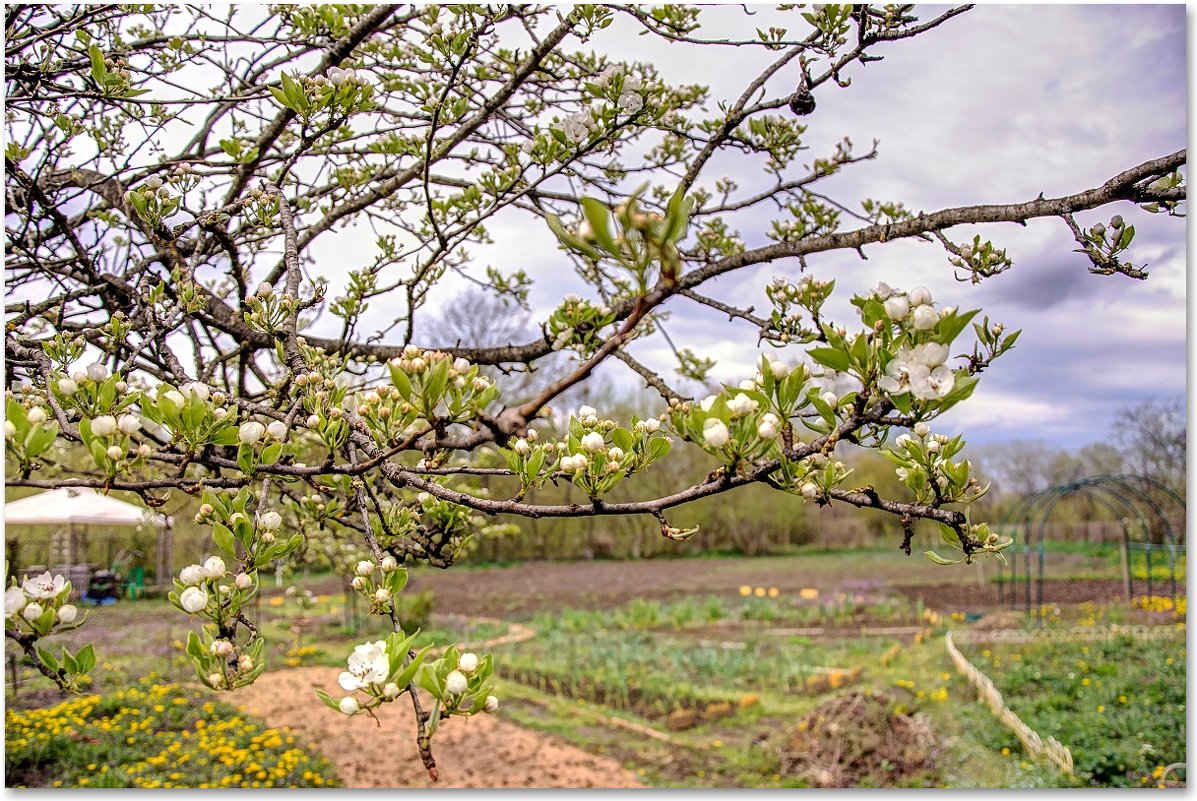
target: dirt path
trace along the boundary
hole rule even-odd
[[[433,742],[441,779],[433,785],[423,768],[414,743],[414,720],[410,704],[405,701],[385,705],[379,711],[382,728],[366,717],[348,718],[320,704],[312,690],[317,687],[328,691],[336,690],[338,670],[325,667],[307,667],[263,674],[252,686],[237,691],[234,701],[273,727],[289,726],[336,765],[337,773],[348,788],[435,787],[464,788],[626,788],[643,786],[613,759],[589,754],[556,738],[519,727],[502,719],[502,713],[443,721]]]

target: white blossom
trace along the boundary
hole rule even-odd
[[[372,562],[368,560],[360,560],[355,567],[355,574],[362,577],[368,577],[372,575],[374,571],[374,566]]]
[[[777,416],[772,413],[766,413],[762,418],[758,426],[758,435],[764,439],[771,439],[777,436],[779,420]]]
[[[203,569],[206,577],[214,579],[224,576],[226,572],[226,565],[222,558],[218,556],[211,556],[204,562]]]
[[[587,405],[583,405],[578,409],[577,418],[584,418],[597,415],[597,411],[594,407]]]
[[[19,614],[26,604],[27,600],[25,595],[21,588],[16,586],[12,586],[6,590],[4,598],[5,617],[14,617]]]
[[[386,652],[386,642],[381,641],[369,642],[356,646],[347,661],[348,670],[341,673],[338,680],[341,687],[349,691],[363,689],[372,684],[382,684],[389,676],[389,659]]]
[[[755,412],[760,404],[744,393],[739,393],[728,402],[728,407],[733,417],[741,417]]]
[[[800,492],[803,497],[809,499],[814,499],[819,494],[819,488],[814,482],[806,482],[801,485]]]
[[[605,441],[603,435],[597,432],[591,432],[582,437],[580,444],[583,449],[592,453],[597,452],[603,449],[605,445]]]
[[[248,421],[240,425],[238,433],[238,438],[241,443],[251,445],[259,441],[266,432],[266,427],[261,423],[254,421]]]
[[[730,433],[726,425],[719,418],[709,418],[704,422],[703,429],[703,436],[705,440],[711,447],[720,448],[727,444],[730,439]]]
[[[512,449],[517,453],[524,455],[529,454],[531,447],[525,438],[517,438],[512,445]]]
[[[33,424],[37,424],[44,423],[47,419],[47,415],[44,409],[39,406],[35,406],[28,411],[27,416],[28,421]]]
[[[72,604],[66,604],[58,609],[57,615],[58,621],[64,624],[68,624],[72,623],[76,620],[78,612],[77,607]]]
[[[65,396],[72,396],[78,391],[78,383],[69,378],[63,378],[58,381],[57,386],[59,393]]]
[[[446,676],[445,683],[445,690],[450,694],[455,695],[459,695],[465,692],[468,688],[468,679],[463,673],[457,670],[453,670]]]
[[[935,326],[939,319],[939,314],[931,305],[919,305],[914,309],[913,318],[913,327],[917,330],[930,330]]]
[[[931,439],[925,444],[926,450],[930,453],[936,453],[940,450],[941,446],[939,442],[935,439]]]
[[[926,437],[930,432],[930,428],[928,424],[924,422],[920,422],[915,424],[913,429],[915,434],[921,438]]]
[[[633,114],[641,110],[644,105],[644,100],[642,96],[636,92],[626,88],[618,97],[617,102],[621,109],[629,114]]]
[[[892,320],[899,320],[904,318],[909,311],[910,306],[906,297],[901,295],[896,295],[887,299],[884,303],[886,313]]]
[[[125,414],[118,417],[117,426],[122,433],[129,435],[133,434],[139,431],[142,426],[138,416],[131,414]]]
[[[44,610],[41,605],[35,602],[30,602],[22,611],[22,616],[27,620],[31,622],[35,621],[42,615]]]
[[[707,395],[700,403],[701,410],[708,413],[713,406],[717,399],[715,395]]]
[[[189,395],[196,398],[205,403],[211,398],[211,389],[206,385],[199,382],[190,382],[180,387],[180,389],[185,395]]]
[[[932,296],[930,290],[924,286],[919,286],[910,290],[908,294],[909,301],[912,306],[927,305],[932,304]]]
[[[15,425],[10,421],[6,420],[4,424],[5,435],[5,439],[10,439],[14,437],[17,432]]]
[[[179,597],[180,604],[185,611],[191,614],[195,614],[205,609],[208,603],[208,594],[198,587],[192,586],[183,590]]]
[[[280,513],[274,510],[270,510],[263,513],[259,518],[259,522],[262,527],[267,530],[278,530],[282,524],[282,519]]]
[[[98,362],[90,365],[86,368],[86,374],[89,379],[95,382],[103,382],[108,376],[108,370],[104,364]]]
[[[660,426],[660,421],[655,418],[650,418],[636,422],[635,428],[642,433],[652,433],[657,431]]]
[[[163,398],[168,399],[176,406],[181,407],[185,405],[186,400],[180,392],[172,389],[173,390],[168,390],[162,394]]]
[[[117,431],[117,422],[115,417],[110,415],[104,415],[94,418],[91,422],[91,430],[93,435],[98,436],[109,436]]]
[[[197,564],[193,564],[181,569],[179,577],[180,581],[185,585],[191,586],[200,584],[208,577],[203,566]]]
[[[287,427],[285,423],[281,421],[272,421],[266,428],[267,434],[272,438],[278,440],[285,438],[287,431]]]
[[[395,557],[388,554],[383,557],[380,562],[380,567],[383,573],[389,573],[398,569],[398,563]]]
[[[61,575],[52,575],[48,570],[37,577],[31,576],[25,578],[21,587],[25,595],[34,599],[50,599],[55,597],[65,588],[65,578]]]
[[[473,673],[477,668],[479,664],[479,660],[476,654],[468,652],[461,655],[458,662],[458,670],[466,674]]]
[[[112,445],[106,450],[106,454],[109,459],[115,461],[121,459],[125,455],[125,451],[120,447],[116,445]]]

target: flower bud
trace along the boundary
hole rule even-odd
[[[223,657],[229,657],[234,651],[234,647],[232,643],[225,639],[216,639],[211,646],[211,652],[214,656]]]
[[[398,569],[398,563],[394,556],[386,555],[380,560],[380,567],[383,573],[389,573]]]
[[[30,423],[37,424],[44,423],[47,419],[47,414],[44,408],[39,406],[35,406],[28,411],[27,418]]]
[[[492,713],[496,712],[499,706],[499,701],[497,697],[493,695],[489,695],[485,700],[484,709],[485,712]]]
[[[238,670],[241,672],[247,672],[253,669],[254,663],[251,657],[247,655],[242,655],[238,661]]]
[[[116,445],[112,445],[105,452],[108,459],[115,461],[124,457],[125,453],[124,449]]]
[[[715,448],[720,448],[726,445],[730,440],[730,432],[725,424],[717,418],[709,418],[704,422],[703,429],[703,436],[708,445]]]
[[[343,714],[351,716],[358,712],[360,708],[359,703],[356,698],[349,696],[342,698],[338,705],[339,709]]]
[[[17,430],[14,424],[10,421],[5,421],[4,425],[5,435],[5,439],[10,439],[16,435]]]
[[[235,586],[240,589],[250,589],[253,585],[253,579],[249,574],[242,572],[237,574],[234,581]]]
[[[135,433],[141,429],[141,423],[137,416],[132,414],[125,414],[118,418],[117,424],[118,428],[122,433],[130,435]]]
[[[259,538],[263,543],[267,544],[271,544],[275,542],[276,537],[271,531],[266,531],[261,534]]]
[[[70,624],[76,620],[78,608],[71,604],[66,604],[58,609],[57,616],[59,622],[65,624]]]
[[[819,494],[819,488],[814,482],[807,482],[801,485],[800,491],[803,497],[809,499],[814,499]]]
[[[214,688],[219,688],[223,682],[223,676],[217,672],[213,672],[207,676],[207,683]]]
[[[207,577],[206,573],[203,567],[197,564],[192,564],[180,570],[179,579],[184,585],[196,585],[204,581]]]
[[[38,619],[43,614],[43,608],[36,602],[30,602],[22,611],[22,616],[27,620],[32,622]]]
[[[78,391],[78,384],[73,380],[69,378],[63,378],[58,381],[57,386],[59,393],[65,396],[72,396]]]
[[[929,425],[923,422],[919,422],[914,427],[914,433],[921,438],[925,437],[930,433],[930,429]]]
[[[603,449],[605,445],[605,441],[603,435],[597,432],[591,432],[583,436],[580,442],[581,447],[585,450],[592,453],[597,452]]]
[[[459,695],[465,692],[468,688],[468,679],[463,673],[457,670],[453,670],[446,676],[445,683],[445,688],[446,692],[452,695]]]
[[[259,521],[260,525],[265,529],[271,531],[278,530],[282,524],[282,520],[281,515],[276,511],[270,510],[265,512],[260,516]]]
[[[208,603],[208,594],[198,587],[192,586],[187,588],[179,595],[179,600],[180,604],[185,611],[191,614],[195,614],[205,609]]]
[[[116,432],[117,428],[117,423],[116,418],[110,415],[103,415],[92,419],[91,424],[92,434],[96,436],[108,436]],[[32,421],[32,412],[30,418]]]
[[[461,655],[458,662],[458,670],[466,674],[472,673],[477,669],[479,662],[477,655],[473,653],[468,652]]]
[[[240,425],[238,433],[238,438],[241,443],[251,445],[259,441],[265,433],[266,427],[260,423],[255,421],[248,421]]]
[[[151,455],[152,451],[151,446],[145,443],[143,443],[138,446],[137,451],[139,457],[145,458]]]
[[[321,421],[319,415],[313,414],[308,416],[305,422],[308,428],[315,428],[319,427]]]
[[[219,578],[225,575],[226,571],[226,565],[222,558],[218,556],[212,556],[207,559],[203,566],[203,570],[208,578]]]
[[[89,379],[95,382],[101,382],[108,378],[108,370],[104,364],[98,362],[90,365],[86,368],[86,374]]]
[[[273,421],[267,426],[266,431],[269,436],[274,439],[279,440],[283,439],[286,435],[287,431],[287,427],[285,423],[281,421]]]
[[[383,688],[382,695],[387,700],[393,700],[399,696],[401,691],[398,685],[393,682],[388,682]]]
[[[356,565],[354,571],[356,575],[363,577],[370,577],[374,571],[374,564],[368,560],[361,560]]]

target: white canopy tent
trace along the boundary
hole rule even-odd
[[[98,493],[93,488],[75,487],[65,487],[44,492],[7,503],[4,508],[4,521],[6,525],[88,525],[129,526],[148,525],[160,528],[166,527],[171,523],[164,515],[154,514],[145,508]]]
[[[159,529],[157,541],[157,580],[160,585],[171,572],[170,563],[171,540],[169,530],[172,520],[165,515],[154,513],[148,509],[102,494],[91,488],[81,487],[62,487],[10,502],[4,505],[4,522],[6,527],[17,525],[44,525],[69,527],[60,542],[56,559],[66,566],[74,565],[81,552],[86,553],[85,547],[79,547],[83,540],[80,529],[87,526],[128,527],[150,526]]]

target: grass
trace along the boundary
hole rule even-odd
[[[339,784],[328,761],[300,748],[294,733],[286,729],[267,729],[223,703],[211,700],[209,693],[148,679],[117,693],[77,697],[49,708],[7,711],[5,725],[6,782],[8,786],[94,787],[106,788],[247,787],[335,787]]]
[[[1178,631],[1176,638],[1144,643],[1126,635],[1109,640],[970,646],[968,655],[975,665],[994,679],[1010,708],[1044,737],[1054,736],[1072,750],[1078,783],[1102,787],[1137,787],[1156,784],[1165,765],[1185,761],[1185,649],[1183,632]],[[1018,744],[1012,734],[1004,733],[999,738],[1002,747],[1013,748]]]

